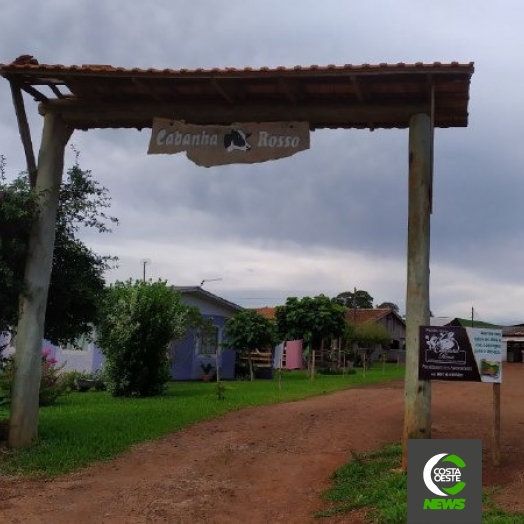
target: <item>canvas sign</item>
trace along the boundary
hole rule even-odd
[[[287,157],[309,148],[310,144],[309,124],[305,122],[236,123],[226,126],[215,125],[207,126],[188,124],[183,121],[175,121],[163,118],[154,118],[148,154],[175,154],[185,151],[189,159],[198,165],[206,167],[239,163],[255,163]]]
[[[494,383],[500,383],[502,378],[502,333],[501,329],[455,327],[451,326],[436,327],[423,325],[420,329],[419,348],[419,380],[448,380],[471,381]]]

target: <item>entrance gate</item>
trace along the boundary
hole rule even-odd
[[[39,353],[44,331],[45,309],[51,269],[56,211],[63,167],[64,149],[73,131],[100,128],[151,128],[154,119],[162,118],[200,125],[230,126],[236,122],[274,123],[279,122],[306,122],[310,129],[337,128],[351,129],[409,128],[409,191],[407,267],[405,412],[403,465],[406,466],[406,445],[409,438],[431,438],[431,394],[429,381],[418,381],[418,326],[429,324],[429,229],[432,204],[433,136],[435,127],[467,127],[470,80],[474,70],[473,64],[400,64],[320,66],[287,68],[186,70],[126,69],[102,65],[65,66],[40,64],[32,56],[24,55],[10,64],[0,64],[0,74],[9,81],[31,182],[37,193],[48,192],[32,230],[25,275],[27,292],[21,299],[21,312],[18,326],[17,373],[12,398],[9,444],[15,447],[29,446],[36,437],[38,415]],[[23,91],[37,101],[44,123],[38,163],[34,156],[29,126],[26,119]]]

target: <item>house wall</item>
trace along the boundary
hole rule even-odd
[[[58,346],[51,344],[48,340],[43,340],[42,347],[42,351],[49,350],[49,356],[57,360],[57,366],[63,366],[60,372],[76,371],[88,373],[92,373],[101,369],[103,364],[103,356],[99,348],[92,342],[88,343],[83,349],[73,350],[64,349]],[[5,356],[13,354],[16,348],[9,345],[4,352]]]
[[[104,358],[99,348],[93,343],[89,343],[86,349],[78,350],[68,350],[56,346],[52,346],[54,352],[54,356],[58,361],[60,363],[65,363],[62,371],[65,372],[75,370],[88,373],[93,373],[102,369]]]
[[[203,373],[201,364],[211,363],[215,369],[217,366],[216,357],[213,355],[198,354],[197,336],[197,332],[193,329],[183,340],[172,342],[170,346],[171,364],[171,373],[173,380],[199,380]],[[235,373],[236,353],[230,349],[221,349],[219,352],[219,369],[221,379],[228,380],[235,378]],[[223,316],[206,314],[201,309],[204,320],[211,320],[213,324],[219,328],[219,344],[222,343],[224,336],[224,328],[227,318]],[[206,308],[202,307],[208,311],[216,311],[217,308],[210,307]]]
[[[210,363],[216,368],[217,364],[215,356],[198,354],[197,340],[197,333],[193,330],[181,341],[176,341],[170,345],[170,353],[172,357],[171,373],[173,380],[199,380],[203,373],[201,364]],[[223,305],[193,293],[182,293],[182,299],[185,304],[198,308],[204,320],[211,320],[213,324],[219,328],[219,343],[223,343],[225,323],[236,311]],[[230,380],[235,378],[236,353],[230,349],[220,349],[219,354],[219,369],[221,379]]]
[[[197,307],[202,315],[203,316],[209,316],[226,319],[234,315],[236,311],[206,299],[200,296],[188,293],[182,295],[182,300],[184,304]]]
[[[196,340],[196,333],[193,329],[182,341],[172,341],[169,347],[171,357],[171,375],[173,380],[197,380],[201,378],[203,372],[200,364],[210,362],[216,367],[216,355],[199,355]],[[57,365],[63,365],[63,371],[70,371],[75,370],[83,372],[92,373],[103,368],[104,357],[100,349],[93,342],[85,343],[83,349],[75,350],[58,347],[44,340],[41,348],[50,350],[50,355],[57,360]],[[237,311],[225,304],[192,294],[182,294],[182,300],[186,305],[197,306],[205,321],[209,319],[219,328],[219,343],[222,343],[225,322]],[[230,349],[220,349],[219,354],[220,377],[226,380],[235,378],[236,353]],[[9,345],[3,353],[5,356],[14,353],[15,349]]]
[[[390,334],[392,339],[401,341],[405,341],[406,335],[406,330],[405,325],[398,321],[398,320],[393,314],[389,314],[384,317],[378,320],[378,323],[384,325]]]

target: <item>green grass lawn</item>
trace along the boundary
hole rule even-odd
[[[179,382],[171,383],[165,396],[142,398],[114,398],[105,392],[71,393],[59,399],[56,405],[41,408],[39,422],[39,443],[31,449],[12,451],[0,454],[0,472],[35,477],[52,477],[81,468],[99,460],[109,459],[129,449],[133,444],[157,438],[203,420],[219,416],[230,411],[250,406],[264,405],[295,400],[345,389],[353,386],[379,382],[403,377],[404,369],[395,365],[387,365],[384,371],[378,363],[375,368],[367,371],[365,377],[360,369],[353,375],[319,375],[311,382],[303,371],[283,372],[280,387],[278,380],[234,381],[224,383],[225,397],[222,401],[217,399],[215,383],[194,382]],[[0,420],[8,417],[8,411],[0,409]]]
[[[326,499],[333,503],[331,508],[319,514],[318,517],[327,517],[366,507],[369,511],[369,522],[375,524],[404,524],[407,519],[407,476],[399,470],[401,463],[401,444],[386,447],[380,451],[364,454],[357,454],[349,464],[339,469],[333,476],[334,486],[326,494]],[[490,498],[489,492],[485,491],[483,495],[483,516],[482,520],[484,524],[524,524],[524,515],[505,512],[495,505]]]

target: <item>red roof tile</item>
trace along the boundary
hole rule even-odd
[[[311,128],[404,128],[409,126],[411,116],[419,112],[430,112],[433,92],[435,127],[467,126],[470,79],[474,70],[473,63],[464,64],[452,63],[380,64],[277,67],[189,69],[122,68],[104,64],[65,65],[57,64],[41,64],[32,56],[24,55],[10,64],[0,64],[0,74],[42,103],[41,112],[48,110],[59,111],[66,123],[80,129],[99,127],[151,127],[153,116],[175,118],[198,124],[230,124],[234,121],[308,121]]]

